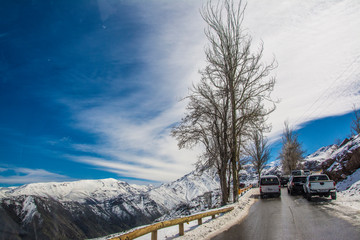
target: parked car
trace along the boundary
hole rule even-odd
[[[305,184],[307,176],[291,176],[289,182],[287,186],[288,193],[291,195],[294,195],[296,193],[303,193],[303,185]]]
[[[291,173],[292,176],[297,176],[304,175],[304,171],[302,170],[292,170]]]
[[[311,171],[309,170],[303,170],[304,174],[304,175],[309,176],[307,175],[311,175]]]
[[[287,175],[284,175],[280,177],[281,185],[282,186],[287,186],[288,182],[289,182],[289,178],[291,178]]]
[[[336,193],[335,182],[329,179],[329,177],[325,174],[315,174],[317,175],[313,175],[307,176],[306,182],[303,186],[304,191],[304,195],[310,202],[313,196],[327,197],[331,196],[331,199],[335,200],[336,198]]]
[[[278,177],[274,175],[268,175],[266,176],[262,176],[259,181],[260,197],[262,198],[265,196],[273,196],[280,197],[281,195],[281,188],[280,181]]]

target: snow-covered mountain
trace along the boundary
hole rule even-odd
[[[13,188],[0,188],[0,219],[8,223],[0,227],[0,232],[24,239],[32,239],[36,236],[42,239],[54,239],[54,236],[61,236],[57,239],[80,239],[100,236],[129,229],[135,226],[152,223],[156,219],[183,205],[191,203],[193,198],[198,198],[195,202],[205,193],[218,188],[218,180],[214,170],[208,170],[200,174],[195,171],[171,183],[164,184],[156,188],[145,186],[131,185],[125,182],[113,179],[91,180],[85,180],[70,182],[35,183]],[[9,234],[9,225],[11,230]]]
[[[218,205],[220,199],[219,180],[215,170],[210,169],[201,173],[194,171],[173,182],[164,184],[158,187],[133,185],[115,179],[85,180],[70,182],[35,183],[11,188],[0,188],[0,225],[1,239],[79,239],[102,236],[110,233],[122,231],[140,225],[149,224],[157,219],[161,220],[202,210],[206,207],[212,207]],[[304,163],[305,168],[315,171],[321,170],[329,174],[331,178],[338,182],[338,190],[355,194],[360,192],[360,176],[359,172],[360,164],[360,135],[344,140],[341,144],[324,147],[305,158]],[[240,182],[247,184],[257,183],[257,175],[252,165],[244,165],[240,173]],[[262,174],[281,174],[281,161],[273,161],[267,165]],[[209,204],[209,192],[211,192],[210,205]]]
[[[329,177],[337,182],[341,182],[348,176],[354,173],[358,169],[360,168],[360,135],[357,135],[345,140],[338,145],[332,145],[325,147],[319,149],[319,150],[305,158],[304,165],[307,168],[311,170],[321,170],[325,173],[329,175]]]
[[[150,188],[136,185],[131,185],[125,182],[109,178],[110,179],[94,180],[85,180],[70,182],[62,182],[36,183],[24,185],[17,188],[7,189],[0,189],[0,197],[3,196],[13,197],[25,195],[32,195],[40,197],[51,198],[63,202],[67,202],[74,201],[82,203],[83,202],[90,198],[97,201],[106,201],[120,195],[127,197],[133,195],[137,195],[145,191],[146,192]]]

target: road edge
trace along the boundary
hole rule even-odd
[[[191,231],[186,232],[184,236],[176,238],[178,240],[197,240],[201,239],[208,240],[222,232],[225,231],[234,225],[242,221],[248,214],[251,206],[255,203],[257,199],[253,197],[257,192],[259,188],[253,188],[248,191],[242,196],[240,197],[238,202],[228,206],[234,206],[234,210],[212,220],[197,227]]]

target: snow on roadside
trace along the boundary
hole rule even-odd
[[[357,211],[360,211],[360,169],[357,169],[353,174],[348,176],[347,178],[340,182],[336,186],[338,191],[337,195],[338,197],[336,201],[334,202],[338,205],[342,205],[343,206],[352,208]]]
[[[358,181],[360,181],[360,168],[359,168],[352,174],[348,176],[342,181],[337,184],[336,187],[338,191],[343,191],[349,189],[352,185]]]
[[[246,217],[252,204],[255,202],[255,198],[250,197],[259,189],[251,189],[247,192],[242,196],[241,196],[238,202],[228,206],[234,206],[234,210],[214,219],[194,228],[192,231],[186,232],[184,236],[176,238],[178,240],[190,240],[209,239],[214,236],[226,230]]]
[[[184,225],[184,236],[179,236],[179,227],[180,226],[176,225],[158,230],[157,237],[158,240],[169,240],[173,239],[182,240],[189,240],[191,239],[196,240],[203,239],[210,236],[215,235],[225,230],[230,227],[234,224],[242,220],[247,214],[251,206],[255,201],[255,199],[250,197],[255,193],[256,189],[251,189],[240,197],[238,202],[225,207],[234,207],[233,211],[217,216],[214,220],[210,216],[202,219],[203,223],[202,225],[198,225],[197,221],[192,221]],[[114,237],[118,236],[120,234],[113,234],[108,236],[94,239],[92,240],[105,240]],[[151,233],[139,237],[135,240],[147,240],[151,239]],[[140,228],[145,226],[140,226]]]
[[[337,184],[337,199],[326,206],[327,209],[331,209],[331,213],[351,223],[356,226],[360,227],[360,173],[360,169],[359,169],[345,179]]]
[[[342,181],[338,183],[336,187],[338,192],[337,195],[338,197],[336,201],[337,204],[353,208],[358,211],[360,211],[360,169],[358,169],[351,175],[347,176],[347,178]]]

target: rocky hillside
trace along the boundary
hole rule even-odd
[[[354,173],[358,169],[360,168],[360,135],[357,135],[345,140],[338,145],[332,145],[325,147],[321,148],[317,151],[307,157],[304,162],[304,167],[308,169],[318,171],[320,170],[329,175],[332,180],[339,182],[343,180],[348,176]]]

